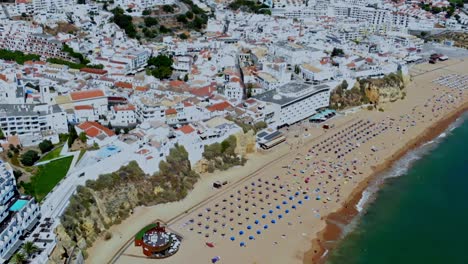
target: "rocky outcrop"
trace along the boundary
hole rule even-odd
[[[396,73],[392,73],[381,78],[377,79],[362,79],[356,82],[354,86],[349,90],[345,81],[332,91],[330,99],[330,106],[335,109],[343,109],[357,106],[365,104],[373,104],[376,106],[382,103],[393,102],[404,97],[405,93],[404,89],[409,82],[409,77],[404,76],[401,72]]]
[[[61,218],[61,225],[56,230],[59,243],[56,250],[49,260],[54,263],[63,263],[64,256],[76,255],[80,250],[85,254],[85,250],[112,225],[118,224],[129,216],[135,207],[143,205],[147,206],[180,200],[186,196],[188,191],[192,189],[199,177],[192,169],[188,158],[188,154],[182,146],[175,145],[166,160],[160,163],[158,173],[151,176],[146,174],[141,170],[136,162],[131,162],[114,173],[102,175],[95,181],[87,181],[86,186],[79,186],[76,193],[71,198],[68,206]]]

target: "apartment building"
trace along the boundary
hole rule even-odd
[[[68,131],[67,120],[65,113],[56,105],[51,105],[19,104],[0,104],[0,126],[5,135],[18,135],[23,143],[23,139],[24,139],[31,144],[35,144],[41,141],[44,136],[52,134],[65,133]]]
[[[112,107],[112,118],[110,119],[110,123],[115,127],[128,127],[136,125],[137,121],[136,111],[136,107],[132,105],[116,105]]]
[[[7,261],[20,247],[23,243],[22,236],[31,231],[38,222],[40,218],[40,210],[39,206],[32,197],[19,195],[16,185],[12,169],[10,165],[0,160],[0,262],[3,263]]]
[[[309,84],[303,83],[292,82],[270,91],[257,96],[255,98],[260,101],[266,102],[265,116],[265,120],[270,126],[277,127],[281,127],[291,125],[308,117],[316,113],[317,110],[329,106],[330,88],[327,84],[323,84],[315,86]]]

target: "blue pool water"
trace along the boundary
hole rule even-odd
[[[26,200],[18,199],[10,208],[9,210],[12,211],[20,211],[28,202],[28,200]]]
[[[120,152],[120,148],[114,145],[109,145],[103,148],[98,151],[97,156],[100,158],[106,158],[111,156],[119,152]]]

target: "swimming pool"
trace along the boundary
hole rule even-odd
[[[114,145],[108,145],[98,151],[97,156],[100,158],[106,158],[111,156],[121,151],[122,150],[118,147]]]
[[[12,211],[20,211],[28,202],[28,200],[26,200],[18,199],[10,208],[9,210]]]

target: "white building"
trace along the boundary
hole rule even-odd
[[[17,134],[24,145],[33,145],[41,141],[45,137],[51,134],[67,133],[68,129],[67,118],[65,112],[60,109],[57,105],[42,105],[20,104],[0,104],[0,126],[5,135],[12,135]]]
[[[40,215],[40,210],[38,205],[33,198],[25,196],[20,196],[17,190],[12,168],[9,164],[0,160],[0,262],[3,263],[7,261],[19,248],[23,242],[21,238],[26,232],[30,232],[38,222]]]
[[[136,112],[136,110],[135,106],[131,105],[116,105],[112,107],[112,119],[111,117],[110,122],[113,126],[122,127],[127,127],[136,125],[137,121]]]
[[[260,101],[266,102],[265,120],[271,127],[281,127],[287,125],[291,125],[316,113],[316,110],[322,108],[329,106],[330,92],[330,86],[323,84],[315,86],[303,83],[289,83],[274,90],[269,91],[255,97]]]

